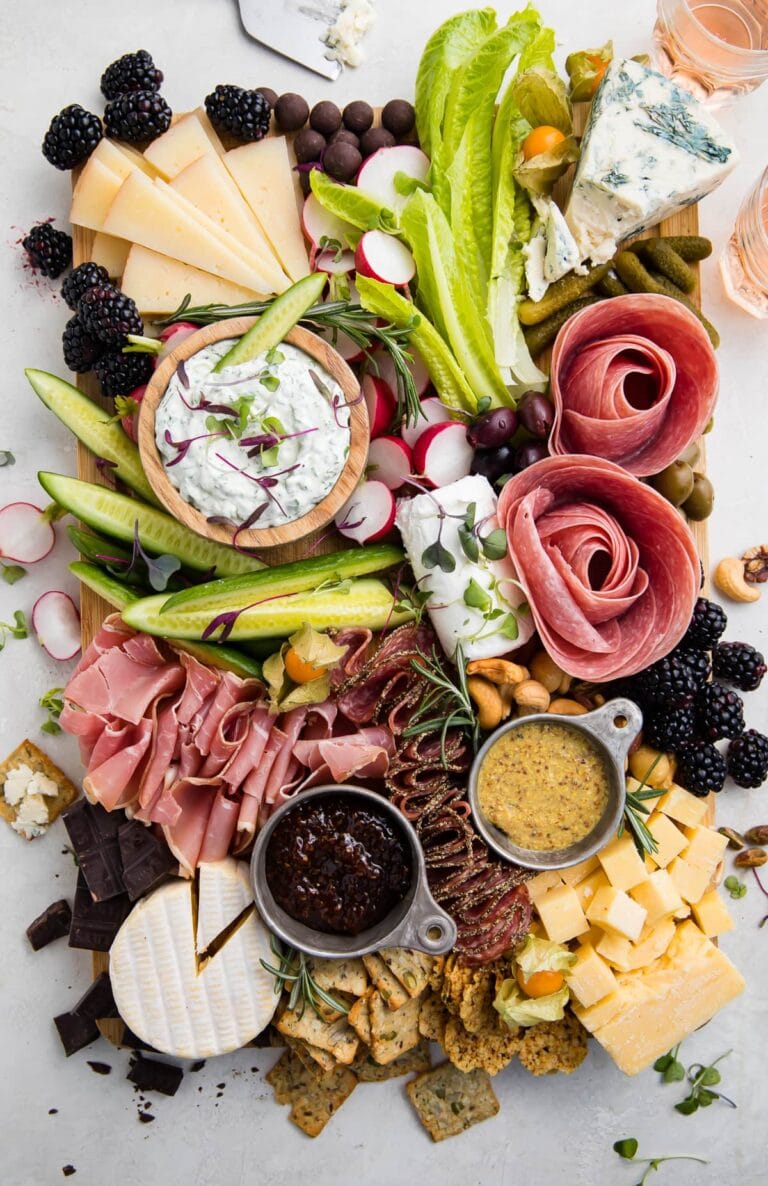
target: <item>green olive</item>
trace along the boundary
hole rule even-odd
[[[680,506],[691,496],[694,490],[694,475],[691,465],[682,460],[676,460],[659,473],[650,478],[651,485],[667,500],[675,506]]]
[[[680,454],[678,460],[684,462],[693,467],[699,462],[701,454],[700,444],[695,440]]]
[[[689,519],[696,521],[706,520],[712,513],[714,502],[714,489],[710,480],[703,473],[694,473],[694,483],[692,492],[682,505],[682,509]]]
[[[714,426],[714,415],[707,423],[702,431],[704,436],[705,435],[711,432]]]

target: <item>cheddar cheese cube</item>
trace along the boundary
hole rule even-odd
[[[604,932],[596,945],[596,950],[601,957],[621,972],[626,972],[630,970],[632,962],[632,944],[628,938],[612,932]]]
[[[617,889],[626,891],[645,880],[648,875],[643,859],[638,852],[633,839],[629,832],[625,831],[621,837],[615,839],[596,855],[611,884]]]
[[[565,976],[572,996],[585,1008],[594,1004],[616,988],[617,982],[614,973],[595,951],[591,945],[581,944],[576,951],[576,963]]]
[[[648,877],[646,881],[637,886],[631,891],[631,895],[635,902],[641,906],[646,913],[646,922],[650,927],[662,919],[671,915],[677,910],[681,908],[684,904],[671,878],[666,870],[658,869]]]
[[[668,864],[667,871],[684,903],[697,902],[705,893],[711,879],[711,875],[708,869],[699,865],[694,865],[682,856],[677,856]]]
[[[582,881],[593,872],[599,868],[598,856],[593,856],[575,865],[559,870],[560,876],[565,883],[573,886]]]
[[[602,869],[598,867],[598,869],[573,887],[579,899],[582,909],[586,911],[587,907],[593,899],[596,892],[600,889],[610,885],[609,881]]]
[[[669,790],[657,803],[657,810],[668,816],[682,825],[694,827],[701,823],[707,811],[707,802],[705,798],[695,796],[682,787],[676,784],[672,784]]]
[[[536,908],[546,931],[548,938],[554,942],[562,943],[574,938],[588,930],[589,926],[576,893],[572,887],[562,884],[552,888],[540,898],[536,904]]]
[[[631,990],[628,984],[628,978],[631,984],[631,978],[619,977],[617,981],[617,988],[592,1006],[584,1007],[574,1001],[572,1005],[573,1011],[583,1026],[592,1034],[613,1021],[627,1005],[627,995]],[[634,977],[638,982],[638,990],[642,993],[639,977]]]
[[[668,917],[650,927],[646,926],[637,943],[632,945],[632,949],[630,953],[630,971],[646,967],[661,956],[667,949],[675,933],[676,926],[673,918]]]
[[[688,841],[685,835],[668,816],[660,812],[654,812],[647,821],[647,827],[656,842],[657,848],[650,856],[655,865],[662,868],[666,867],[683,849],[687,847]]]
[[[734,921],[725,904],[715,888],[704,895],[699,901],[692,904],[692,910],[694,918],[700,929],[706,936],[711,938],[733,929]]]
[[[594,923],[609,931],[632,940],[638,940],[646,919],[646,909],[642,904],[629,897],[625,892],[611,886],[598,889],[585,912],[589,922]]]
[[[688,843],[682,854],[689,863],[709,869],[711,875],[721,859],[728,843],[727,837],[716,831],[705,826],[695,826],[684,828]]]
[[[563,883],[559,871],[542,871],[536,876],[526,883],[526,887],[530,898],[535,906],[541,897],[551,889]]]
[[[589,930],[579,936],[580,943],[585,945],[588,944],[596,948],[599,942],[605,934],[602,928],[595,925],[590,925]]]

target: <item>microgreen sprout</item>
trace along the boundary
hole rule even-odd
[[[617,1140],[613,1145],[613,1149],[622,1159],[645,1164],[646,1168],[637,1186],[645,1186],[651,1173],[658,1170],[664,1162],[682,1160],[692,1161],[705,1165],[710,1164],[704,1159],[689,1155],[678,1155],[648,1158],[640,1158],[636,1156],[638,1149],[638,1142],[634,1137]]]
[[[22,640],[28,638],[28,628],[25,615],[20,609],[13,612],[13,623],[8,623],[0,622],[0,651],[4,648],[8,635],[18,640]]]
[[[746,896],[748,887],[734,875],[730,875],[724,879],[724,887],[732,899],[739,899]]]
[[[655,1070],[661,1074],[663,1083],[687,1081],[690,1086],[689,1094],[675,1106],[676,1111],[684,1115],[691,1115],[701,1107],[707,1107],[717,1100],[721,1100],[733,1108],[737,1107],[735,1102],[721,1093],[713,1090],[722,1080],[717,1064],[727,1057],[730,1051],[720,1056],[711,1064],[694,1063],[686,1068],[678,1056],[681,1044],[679,1042],[675,1047],[657,1059],[653,1065]]]
[[[40,707],[44,709],[48,714],[47,718],[41,726],[41,731],[49,735],[56,735],[62,732],[59,722],[59,718],[64,706],[62,694],[64,690],[62,687],[53,687],[43,694],[38,701]]]
[[[27,575],[27,571],[23,566],[16,564],[10,564],[0,561],[0,574],[5,583],[12,585],[22,579]]]

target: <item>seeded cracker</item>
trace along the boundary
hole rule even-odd
[[[351,1007],[347,1018],[348,1022],[358,1035],[362,1042],[369,1046],[371,1038],[370,1016],[369,1007],[369,996],[362,997]]]
[[[47,822],[41,826],[43,831],[64,809],[77,798],[79,792],[77,788],[65,774],[53,763],[49,757],[32,742],[26,739],[0,764],[0,814],[13,828],[24,800],[14,805],[9,804],[4,797],[3,790],[7,776],[13,771],[25,765],[35,774],[42,775],[54,782],[58,788],[57,795],[42,795],[47,813]],[[27,840],[34,837],[26,835]],[[20,830],[21,836],[26,834]]]
[[[329,1120],[350,1095],[357,1085],[358,1079],[352,1071],[344,1067],[339,1068],[320,1079],[311,1079],[308,1085],[294,1098],[290,1116],[291,1121],[310,1137],[318,1136]]]
[[[435,1142],[457,1135],[476,1124],[497,1114],[500,1108],[488,1074],[480,1069],[465,1074],[449,1062],[445,1062],[432,1071],[421,1074],[407,1084],[406,1089],[421,1122]]]
[[[428,985],[432,964],[432,959],[428,954],[405,948],[382,948],[377,954],[403,986],[411,997],[417,997],[421,995]]]
[[[405,1004],[396,1010],[389,1009],[378,992],[373,992],[369,999],[369,1006],[371,1035],[370,1044],[372,1056],[381,1065],[386,1065],[394,1061],[401,1055],[418,1045],[420,1039],[419,1026],[420,1000],[409,998]]]
[[[409,995],[378,955],[364,955],[362,959],[371,981],[392,1010],[396,1010],[402,1007],[409,1000]]]
[[[431,1069],[431,1061],[428,1043],[423,1040],[416,1047],[384,1066],[377,1063],[370,1051],[362,1047],[352,1067],[360,1082],[381,1082],[410,1073],[421,1072]]]
[[[338,1062],[347,1065],[353,1062],[359,1042],[355,1033],[348,1025],[345,1017],[329,1024],[315,1014],[314,1010],[307,1007],[301,1017],[296,1010],[286,1009],[275,1025],[278,1031],[287,1036],[303,1040],[310,1045],[332,1054]]]
[[[355,997],[363,997],[368,988],[368,979],[363,961],[359,958],[343,959],[331,959],[313,958],[310,962],[311,974],[318,987],[329,993],[339,992],[348,993]]]
[[[446,1025],[451,1016],[437,991],[435,991],[426,995],[420,1002],[419,1027],[420,1032],[425,1038],[443,1043]]]
[[[571,1073],[582,1063],[587,1053],[587,1032],[575,1016],[567,1010],[562,1020],[540,1023],[527,1029],[518,1054],[519,1060],[523,1067],[535,1076],[555,1072]]]
[[[285,1042],[301,1061],[304,1066],[317,1078],[332,1070],[338,1065],[334,1057],[329,1053],[301,1040],[285,1037]]]
[[[463,1071],[482,1069],[490,1075],[495,1075],[508,1065],[519,1051],[522,1044],[522,1031],[511,1032],[502,1022],[502,1029],[484,1033],[469,1033],[458,1018],[451,1018],[446,1026],[444,1036],[441,1043],[447,1056],[454,1065]]]

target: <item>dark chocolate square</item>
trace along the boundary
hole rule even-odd
[[[130,910],[130,903],[125,893],[101,902],[94,901],[87,883],[81,871],[78,878],[74,901],[72,922],[69,938],[69,946],[89,950],[108,951],[121,925]]]
[[[123,884],[132,902],[156,887],[170,875],[178,872],[178,859],[174,857],[164,840],[149,827],[135,820],[121,824],[118,834],[118,842],[122,865]]]
[[[142,1091],[155,1091],[170,1096],[175,1095],[183,1078],[183,1071],[180,1067],[154,1059],[147,1059],[139,1054],[132,1061],[127,1077],[132,1082]]]
[[[71,1011],[86,1020],[96,1021],[107,1018],[113,1018],[118,1015],[108,973],[103,971],[94,980]]]
[[[66,1012],[55,1017],[54,1021],[67,1057],[89,1045],[99,1037],[99,1032],[98,1028],[93,1020],[79,1016],[73,1012]]]
[[[91,804],[87,799],[79,799],[62,814],[78,862],[94,901],[101,902],[117,896],[124,891],[122,876],[122,865],[117,837],[118,830],[125,820],[123,811],[108,812],[98,804]]]
[[[38,951],[56,939],[66,936],[69,932],[72,918],[72,913],[68,902],[62,899],[51,904],[26,928],[26,934],[33,949]]]

